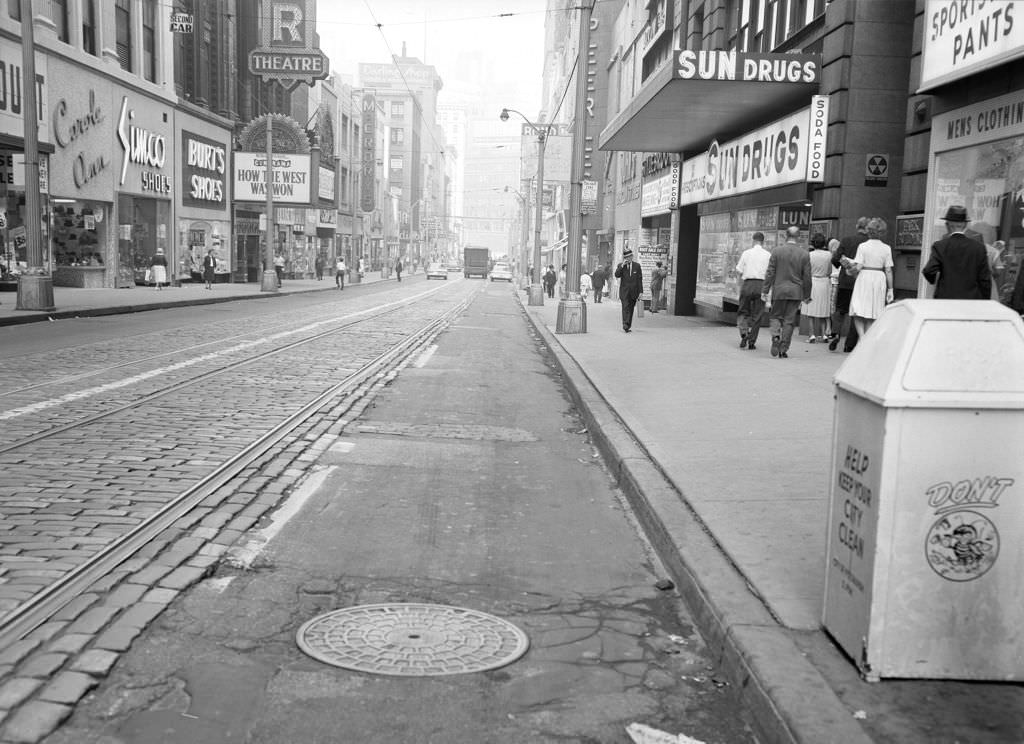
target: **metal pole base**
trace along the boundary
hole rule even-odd
[[[53,291],[52,277],[48,275],[25,274],[19,276],[17,292],[16,310],[45,311],[52,311],[56,310]]]
[[[279,289],[277,275],[275,270],[271,269],[272,270],[264,270],[261,277],[261,292],[277,292]]]
[[[528,306],[544,306],[544,288],[540,285],[529,285],[528,292]]]
[[[586,303],[577,296],[576,298],[566,298],[559,301],[557,312],[555,334],[587,333],[587,316]]]

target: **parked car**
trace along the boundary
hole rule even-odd
[[[434,262],[429,264],[426,271],[426,277],[428,281],[433,278],[437,278],[447,280],[448,276],[448,272],[443,264]]]
[[[513,277],[510,265],[506,263],[498,262],[500,263],[495,263],[490,273],[490,281],[500,280],[509,282],[510,284],[513,280]]]

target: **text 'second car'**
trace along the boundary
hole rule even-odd
[[[426,273],[427,279],[438,278],[446,280],[448,279],[447,272],[444,265],[440,263],[430,263],[427,268]]]
[[[511,282],[513,281],[513,276],[509,264],[498,262],[500,263],[495,263],[490,273],[490,281],[501,280]]]

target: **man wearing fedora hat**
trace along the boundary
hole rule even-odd
[[[986,248],[983,243],[965,234],[969,220],[966,208],[960,205],[950,205],[943,219],[947,224],[948,235],[932,244],[930,258],[922,270],[922,274],[929,283],[936,286],[934,297],[938,299],[989,299],[991,295],[991,275]]]
[[[632,248],[626,247],[623,252],[623,260],[615,270],[614,276],[619,279],[619,295],[621,303],[621,311],[623,330],[627,333],[631,332],[631,327],[635,305],[642,292],[642,266],[633,260]]]

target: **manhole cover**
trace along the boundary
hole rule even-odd
[[[405,676],[434,676],[491,670],[508,664],[522,656],[529,647],[528,637],[516,626],[492,615],[470,609],[439,605],[410,603],[363,605],[333,611],[309,620],[297,632],[297,642],[305,653],[325,663],[348,669],[378,674]]]

